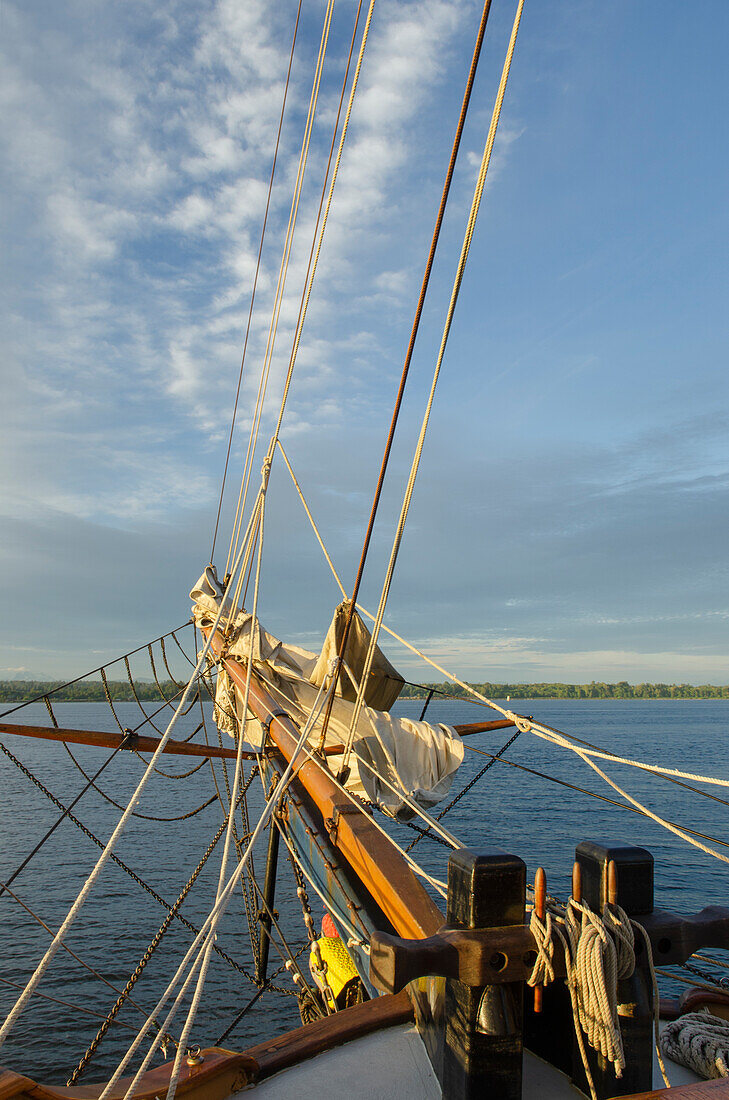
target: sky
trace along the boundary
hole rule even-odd
[[[615,0],[527,0],[497,142],[445,360],[412,510],[388,607],[387,623],[458,675],[481,681],[729,681],[727,267],[727,5],[724,0]],[[296,10],[291,0],[138,0],[113,5],[96,0],[3,0],[0,41],[2,429],[0,495],[5,616],[0,648],[0,676],[73,677],[188,620],[190,588],[208,561]],[[351,588],[412,318],[481,7],[470,0],[378,0],[281,437],[337,569]],[[433,366],[514,9],[514,0],[495,0],[362,592],[362,603],[375,608]],[[223,570],[266,338],[324,13],[322,0],[304,0],[243,379],[236,434],[215,560]],[[339,595],[281,461],[276,459],[268,498],[260,616],[273,633],[316,650]],[[261,434],[267,442],[289,353],[355,11],[353,0],[336,2]],[[441,680],[396,645],[387,652],[408,678]]]

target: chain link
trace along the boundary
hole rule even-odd
[[[294,858],[290,860],[297,883],[297,895],[302,907],[302,912],[313,959],[310,958],[310,967],[321,983],[324,1003],[329,1014],[334,1014],[337,1010],[336,998],[326,976],[328,968],[326,961],[322,957],[320,947],[316,933],[311,909],[303,875]]]
[[[468,792],[472,788],[515,741],[521,735],[519,729],[487,763],[451,801],[435,819],[441,821],[446,815]],[[411,843],[405,848],[405,852],[410,852],[417,843],[426,836],[431,839],[441,839],[431,832],[431,827],[424,830],[416,826],[412,826],[421,834],[413,839]]]
[[[104,850],[106,845],[85,825],[46,787],[4,744],[0,743],[0,749],[31,781],[38,789],[66,815],[67,819],[77,826],[99,849]],[[109,858],[159,904],[169,911],[172,907],[146,882],[112,851]],[[231,967],[240,973],[253,984],[257,985],[255,978],[240,964],[214,943],[213,951],[226,961]],[[174,917],[196,936],[200,930],[178,912]]]

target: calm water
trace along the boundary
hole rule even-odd
[[[644,817],[497,763],[446,819],[451,830],[469,847],[504,847],[525,858],[531,872],[540,862],[547,868],[550,893],[566,896],[575,844],[583,839],[618,841],[646,846],[655,854],[657,904],[691,912],[708,903],[727,904],[727,866],[688,846]],[[516,709],[624,755],[729,779],[726,749],[729,726],[729,701],[540,700],[511,703]],[[121,989],[166,912],[113,864],[108,866],[66,941],[77,954]],[[188,821],[161,823],[135,818],[118,845],[117,854],[171,904],[175,899],[222,820],[216,802]],[[37,997],[26,1010],[2,1053],[1,1063],[46,1082],[64,1083],[102,1021]],[[98,849],[71,823],[66,820],[14,883],[13,890],[55,931],[98,855]],[[4,881],[57,817],[59,812],[4,755],[0,755],[0,876]],[[635,796],[674,821],[726,841],[729,808],[670,783],[624,767],[611,767],[611,775]],[[0,979],[24,984],[48,943],[49,935],[6,893],[0,900],[3,947],[0,957]],[[204,1046],[215,1042],[254,991],[245,978],[213,954],[203,1007],[193,1028],[193,1040]],[[5,743],[66,805],[85,783],[61,745],[8,736]],[[43,993],[105,1016],[116,996],[62,950],[39,988]],[[507,758],[590,790],[618,798],[599,777],[572,754],[546,745],[527,733],[508,750]],[[207,763],[193,778],[176,780],[154,777],[138,810],[159,817],[176,817],[195,808],[215,792]],[[263,997],[226,1041],[238,1050],[300,1023],[294,998],[272,993]],[[140,1006],[150,1009],[192,937],[175,921],[132,994]],[[217,944],[251,971],[252,965],[242,901],[238,896],[226,916]],[[125,801],[142,772],[142,763],[130,753],[115,758],[99,783],[116,801]],[[193,924],[203,921],[216,888],[220,843],[181,910]],[[81,1083],[103,1079],[131,1040],[134,1032],[114,1024]],[[92,790],[78,804],[76,815],[103,840],[109,837],[119,813]],[[303,944],[305,935],[289,869],[285,868],[276,903],[291,943]],[[63,704],[55,708],[62,727],[109,728],[106,704]],[[484,711],[464,702],[432,702],[428,717],[451,724],[483,719]],[[425,840],[414,850],[428,870],[444,874],[446,849]],[[468,751],[453,792],[484,765],[486,758]],[[508,737],[508,730],[470,738],[467,744],[495,751]],[[47,724],[43,706],[19,711],[12,721]],[[78,748],[78,760],[89,769],[99,767],[103,751]],[[0,980],[0,1014],[6,1014],[18,992]],[[120,719],[134,726],[139,720],[136,704],[119,704]],[[118,1019],[133,1026],[142,1015],[127,1004]],[[422,702],[404,701],[398,712],[418,717]],[[164,767],[175,774],[187,770],[178,758],[167,757]],[[260,786],[251,788],[251,815],[262,805]],[[402,826],[397,833],[408,842],[414,834]],[[272,969],[281,962],[272,949]],[[322,908],[311,898],[318,919]]]

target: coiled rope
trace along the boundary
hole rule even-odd
[[[576,1036],[592,1100],[597,1099],[584,1041],[613,1065],[616,1077],[620,1078],[625,1067],[625,1057],[618,1013],[618,982],[633,975],[635,967],[635,933],[641,934],[653,989],[655,1044],[664,1083],[669,1084],[659,1045],[658,1014],[659,999],[650,939],[641,925],[631,919],[619,905],[607,903],[601,916],[571,897],[564,908],[552,902],[542,919],[533,908],[529,925],[537,946],[537,958],[527,984],[531,986],[546,985],[555,980],[554,959],[556,939],[562,943]]]
[[[729,1022],[714,1016],[708,1010],[684,1015],[666,1025],[661,1035],[661,1048],[664,1054],[673,1061],[693,1070],[706,1080],[729,1076]]]

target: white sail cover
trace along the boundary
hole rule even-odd
[[[449,791],[454,773],[463,761],[464,749],[460,738],[452,727],[397,717],[371,706],[364,706],[358,719],[347,789],[374,802],[402,820],[414,816],[403,797],[403,792],[425,810],[440,801]],[[226,609],[220,625],[226,627],[226,655],[246,661],[252,654],[253,668],[276,700],[300,725],[309,717],[331,661],[347,605],[338,607],[321,655],[282,642],[269,633],[243,609]],[[220,728],[234,736],[242,729],[244,739],[257,749],[262,748],[263,726],[252,714],[242,715],[242,700],[223,668],[219,668],[215,702],[216,720]],[[211,626],[217,615],[222,592],[213,567],[207,568],[191,592],[194,619],[199,626]],[[402,681],[379,649],[365,699],[390,706],[401,689]],[[354,694],[343,675],[345,697],[336,696],[327,729],[326,744],[330,746],[346,743],[354,707]],[[357,614],[353,645],[347,645],[346,664],[350,685],[354,668],[361,670],[371,634]],[[323,718],[312,727],[309,743],[318,746]],[[329,757],[333,772],[337,771],[339,756]]]

